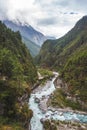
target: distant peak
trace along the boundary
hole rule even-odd
[[[29,27],[30,26],[29,23],[22,21],[21,21],[18,19],[14,20],[16,21],[12,21],[19,25],[24,26],[28,26]]]
[[[22,21],[18,20],[20,19],[15,19],[11,20],[5,19],[7,20],[2,20],[7,23],[11,23],[15,24],[19,26],[25,26],[30,27],[29,23]]]

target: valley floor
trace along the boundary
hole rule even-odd
[[[34,111],[33,109],[34,113],[34,115],[32,123],[34,123],[35,126],[35,121],[37,117],[37,120],[41,121],[43,125],[45,130],[85,130],[87,129],[87,125],[84,123],[80,123],[83,122],[87,122],[87,113],[85,112],[74,110],[71,109],[67,107],[63,108],[52,107],[52,106],[53,105],[49,104],[49,100],[53,95],[52,93],[57,90],[54,89],[56,89],[54,85],[54,80],[48,80],[45,85],[40,86],[34,90],[33,91],[32,95],[31,96],[30,100],[34,102],[32,103],[31,101],[30,106],[31,110],[33,107]],[[38,127],[38,130],[43,130],[43,129],[39,129]],[[35,129],[30,129],[33,130]],[[42,128],[42,126],[40,127]],[[39,123],[40,125],[40,122]]]

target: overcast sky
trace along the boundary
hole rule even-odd
[[[63,35],[73,27],[77,21],[78,20],[83,16],[87,14],[87,0],[0,0],[0,19],[5,19],[14,20],[18,19],[19,20],[23,23],[27,23],[31,25],[36,29],[40,31],[46,35],[54,36],[58,38],[59,37]]]

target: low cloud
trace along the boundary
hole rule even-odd
[[[63,35],[68,31],[75,25],[76,21],[80,19],[82,16],[86,15],[87,9],[86,4],[87,6],[87,0],[82,1],[78,0],[71,0],[73,1],[67,0],[0,0],[0,17],[1,21],[3,19],[15,20],[19,19],[24,25],[25,22],[31,25],[35,28],[37,29],[46,35],[52,35],[58,37],[62,36]]]
[[[50,17],[52,18],[46,18],[38,20],[37,25],[40,26],[38,25],[45,26],[53,26],[57,24],[58,22],[56,18],[54,17]]]

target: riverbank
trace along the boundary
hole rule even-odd
[[[71,112],[83,114],[87,114],[87,110],[86,107],[87,107],[85,102],[82,102],[78,96],[79,95],[73,95],[69,93],[68,89],[68,85],[64,82],[63,83],[62,78],[61,80],[59,76],[55,79],[54,83],[55,87],[55,90],[50,97],[48,101],[48,106],[51,106],[53,108],[60,109],[58,110],[67,111],[65,112],[69,111]]]
[[[76,121],[80,123],[84,123],[82,122],[86,123],[87,121],[87,117],[86,113],[78,112],[67,109],[69,108],[65,109],[67,108],[63,109],[59,108],[54,108],[50,106],[48,108],[48,102],[49,98],[53,95],[52,94],[55,90],[56,89],[54,85],[54,82],[58,75],[58,74],[55,73],[55,77],[51,80],[49,80],[42,86],[40,86],[33,90],[29,101],[29,105],[30,107],[33,111],[33,116],[30,123],[31,125],[31,130],[37,130],[35,129],[42,130],[43,130],[43,126],[41,122],[47,120],[51,120],[51,119],[55,121],[59,121],[57,120],[64,121]]]
[[[85,124],[73,121],[62,121],[48,120],[44,120],[46,121],[42,122],[43,124],[44,130],[87,130],[87,124]]]
[[[49,106],[49,101],[53,95],[53,93],[51,93],[51,94],[47,96],[43,95],[42,98],[35,97],[35,100],[39,100],[35,102],[37,102],[39,107],[42,111],[43,113],[47,111],[47,110],[49,111],[56,112],[54,111],[65,112],[69,112],[79,114],[87,115],[87,112],[75,110],[71,109],[73,108],[67,107],[62,108],[58,107],[52,107],[51,104]],[[45,87],[39,86],[37,88],[33,90],[33,94],[34,93],[40,92],[39,93],[44,90],[42,89]],[[44,88],[45,91],[49,89],[50,87],[50,80],[46,81],[47,82],[43,85],[46,85],[45,90]],[[56,86],[54,91],[57,91],[55,90],[59,87],[60,89],[60,83],[64,84],[61,82],[61,80],[59,80],[59,82],[57,84],[57,86]],[[55,80],[56,80],[55,78],[54,82],[55,84]]]

